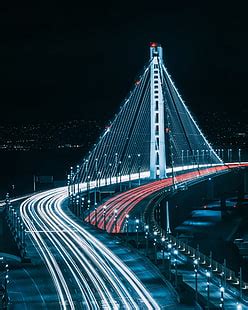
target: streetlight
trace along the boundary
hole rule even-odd
[[[118,184],[118,153],[115,153],[115,162],[116,176],[116,184]]]
[[[145,225],[145,234],[146,248],[146,257],[148,254],[148,239],[149,229],[149,225]]]
[[[104,226],[104,230],[106,230],[106,205],[104,205],[103,208],[103,216]]]
[[[84,220],[84,202],[85,198],[83,197],[82,196],[81,202],[80,215],[81,216],[83,217]]]
[[[139,223],[139,219],[137,219],[135,220],[136,226],[136,244],[137,250],[139,245],[138,235]]]
[[[88,204],[87,209],[89,213],[89,223],[91,224],[90,210],[90,200],[87,201]]]
[[[70,174],[68,174],[67,177],[67,183],[68,193],[68,197],[70,197]]]
[[[87,179],[87,197],[89,201],[90,198],[90,177],[88,174]]]
[[[169,270],[168,274],[169,278],[169,282],[171,279],[171,254],[172,244],[170,243],[168,243],[167,248],[168,252],[169,266],[168,268]]]
[[[107,185],[107,154],[104,154],[104,164],[105,178],[105,185]]]
[[[117,215],[118,211],[116,208],[114,211],[114,221],[115,231],[117,234]]]
[[[17,239],[19,244],[21,245],[21,241],[20,243],[21,237],[21,221],[19,215],[17,218],[17,224],[18,222],[17,229]]]
[[[80,189],[80,182],[79,178],[80,166],[78,165],[76,166],[77,180],[77,191],[79,195]]]
[[[239,284],[240,298],[241,300],[243,297],[243,290],[242,292],[243,284],[243,278],[242,271],[242,267],[240,267],[239,276]]]
[[[175,287],[177,287],[178,279],[178,275],[177,260],[178,251],[176,248],[173,253],[175,257],[174,261],[175,275]]]
[[[211,276],[210,272],[207,271],[206,273],[207,281],[207,308],[210,309],[210,276]]]
[[[181,153],[182,169],[183,171],[184,168],[184,150],[182,150]]]
[[[239,303],[237,303],[237,308],[236,309],[238,310],[242,310],[242,305]]]
[[[126,214],[126,245],[128,243],[128,239],[129,229],[129,214]]]
[[[222,285],[220,288],[221,298],[220,296],[220,300],[221,304],[220,302],[220,308],[224,308],[224,288]]]
[[[157,238],[156,240],[157,236],[157,231],[154,231],[153,235],[154,233],[154,244],[155,258],[155,264],[157,264],[157,244],[156,246]]]
[[[196,150],[197,154],[197,167],[199,170],[199,150]]]
[[[94,207],[95,213],[95,225],[97,228],[97,205],[96,201],[94,205],[95,209]]]
[[[205,150],[203,148],[202,153],[202,163],[205,164]]]
[[[131,155],[128,155],[129,170],[129,188],[131,188]]]
[[[241,149],[238,149],[238,160],[240,164],[241,162]]]
[[[195,299],[197,303],[198,301],[198,259],[195,259],[193,262],[194,266],[195,278]]]
[[[94,204],[96,205],[97,200],[97,196],[98,180],[98,158],[96,158],[95,161],[95,179],[94,194]]]
[[[109,163],[110,173],[110,184],[112,184],[112,178],[111,180],[112,174],[112,165],[113,164]]]
[[[121,170],[121,166],[122,162],[120,160],[119,162],[119,171],[120,185],[120,192],[122,192],[122,179],[121,176],[122,178]]]
[[[162,246],[162,253],[163,267],[164,265],[165,257],[164,253],[165,255],[164,251],[165,253],[165,247],[164,249],[165,245],[164,247],[165,240],[166,240],[164,236],[161,238]]]
[[[139,187],[141,185],[140,174],[141,167],[140,158],[141,154],[138,154],[138,173],[139,183]]]
[[[80,197],[78,194],[76,197],[76,215],[78,218],[79,214],[79,201]]]

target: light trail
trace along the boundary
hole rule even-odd
[[[76,303],[79,297],[83,309],[161,309],[146,288],[124,263],[96,238],[70,218],[63,209],[63,202],[67,195],[67,187],[62,187],[34,195],[22,202],[20,208],[20,214],[33,243],[46,265],[50,274],[56,290],[61,309],[77,309]],[[131,211],[140,201],[152,193],[172,184],[172,177],[147,184],[120,194],[108,200],[106,217],[110,217],[107,230],[113,232],[114,227],[113,210],[118,207],[118,232],[120,232],[127,213]],[[188,180],[196,179],[204,175],[209,175],[242,165],[231,164],[227,166],[219,166],[186,173],[177,176],[177,182],[184,182]],[[103,227],[103,209],[101,205],[97,216],[99,227]],[[80,184],[80,188],[85,188],[85,184]],[[91,216],[94,222],[94,211]]]
[[[67,193],[64,188],[49,191],[32,196],[21,204],[20,210],[21,216],[30,234],[39,253],[44,260],[54,283],[62,309],[76,309],[74,303],[72,287],[68,283],[68,278],[73,278],[73,286],[77,288],[80,292],[80,297],[84,302],[85,309],[140,309],[141,307],[145,309],[159,309],[158,305],[145,288],[130,270],[110,251],[99,241],[71,220],[62,210],[62,203],[65,198]],[[95,297],[100,295],[100,299]]]
[[[106,231],[110,233],[118,233],[122,232],[125,224],[126,215],[130,213],[141,201],[152,194],[153,194],[172,185],[173,185],[173,177],[168,178],[152,182],[135,188],[119,194],[111,198],[106,202],[99,206],[86,217],[86,221],[90,221],[94,226],[96,223],[98,228],[103,229],[106,227]],[[214,175],[218,173],[239,167],[243,167],[248,166],[248,163],[232,163],[224,165],[217,165],[213,167],[204,168],[194,171],[183,173],[175,177],[176,185],[180,185],[180,183],[185,182],[203,177],[209,175],[209,176]],[[115,210],[117,210],[117,216],[115,219]]]
[[[30,232],[32,236],[34,242],[33,242],[38,252],[43,259],[46,265],[54,283],[62,309],[66,309],[67,304],[66,299],[67,296],[71,309],[75,309],[72,300],[71,296],[68,292],[68,287],[56,260],[54,256],[49,249],[47,245],[41,235],[36,229],[35,220],[32,216],[33,212],[30,212],[30,208],[34,208],[35,203],[44,196],[44,192],[43,194],[39,194],[32,197],[26,200],[21,204],[20,209],[20,213],[23,221],[27,228]]]

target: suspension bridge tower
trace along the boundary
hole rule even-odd
[[[161,179],[166,177],[166,160],[165,141],[164,104],[165,104],[164,99],[162,86],[163,86],[162,66],[163,64],[163,51],[161,46],[157,43],[154,42],[150,44],[150,59],[151,63],[150,78],[151,83],[150,84],[151,89],[150,90],[151,98],[150,96],[151,104],[151,125],[150,148],[150,178],[153,179],[159,178]]]

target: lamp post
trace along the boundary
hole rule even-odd
[[[187,166],[189,166],[189,150],[186,150],[186,154]]]
[[[207,309],[210,309],[210,276],[211,276],[210,272],[207,271],[206,273],[207,281]]]
[[[68,193],[68,197],[70,197],[70,174],[68,174],[67,177],[67,185]]]
[[[135,220],[136,226],[136,246],[138,250],[139,244],[138,236],[139,224],[139,219],[137,219]]]
[[[131,188],[131,155],[128,155],[128,159],[129,169],[128,174],[129,172],[129,188]]]
[[[81,215],[84,221],[84,204],[85,198],[83,197],[82,196],[81,201],[80,216],[81,218]]]
[[[106,205],[104,205],[103,208],[103,220],[104,230],[106,230]]]
[[[119,171],[120,185],[120,192],[122,192],[122,179],[121,166],[122,162],[120,160],[119,163]]]
[[[223,309],[224,309],[224,288],[222,285],[220,288],[220,296],[221,294],[220,299],[220,308]]]
[[[17,216],[17,236],[18,244],[22,245],[21,244],[21,221],[19,216]]]
[[[117,233],[117,215],[118,211],[116,208],[114,211],[114,219],[115,233]]]
[[[6,211],[7,216],[8,215],[10,204],[10,202],[9,193],[6,193],[5,199]]]
[[[14,212],[14,229],[15,237],[18,237],[18,233],[17,220],[17,214],[15,210]]]
[[[139,186],[141,185],[141,181],[140,176],[141,165],[140,158],[141,154],[138,154],[138,172]]]
[[[97,184],[98,190],[101,185],[101,171],[98,171],[98,175],[97,179],[98,177]]]
[[[79,202],[80,198],[80,197],[78,194],[76,197],[76,216],[79,217],[79,208],[80,208],[79,204],[80,200]]]
[[[126,214],[126,244],[128,244],[129,230],[129,214]]]
[[[182,167],[182,171],[184,168],[184,150],[182,150],[181,153],[181,157]]]
[[[153,235],[154,233],[154,245],[155,259],[155,264],[157,264],[157,243],[156,245],[157,239],[157,231],[154,231]]]
[[[104,164],[105,178],[105,185],[107,185],[107,154],[104,154]]]
[[[238,160],[240,164],[241,162],[241,149],[238,149]]]
[[[145,225],[145,234],[146,248],[146,256],[148,256],[148,239],[149,229],[149,225]]]
[[[94,203],[96,206],[97,200],[97,196],[98,180],[98,158],[96,158],[95,161],[95,179],[94,194]]]
[[[164,268],[165,258],[165,240],[166,240],[164,236],[161,238],[162,246],[162,258],[163,266]]]
[[[77,191],[78,195],[80,191],[80,183],[79,176],[80,166],[78,165],[76,166],[77,180]]]
[[[213,150],[209,150],[209,162],[207,162],[209,166],[210,164],[212,168],[213,165],[213,158],[214,158],[213,154]]]
[[[198,259],[195,259],[193,262],[194,266],[195,278],[195,299],[197,303],[198,301]]]
[[[172,244],[170,243],[168,243],[167,247],[168,253],[169,265],[169,269],[168,267],[169,271],[168,273],[169,281],[171,281],[171,254]]]
[[[115,170],[116,180],[116,184],[118,184],[118,153],[115,153]]]
[[[175,257],[174,261],[175,275],[175,287],[177,287],[178,283],[178,275],[177,260],[178,251],[176,248],[173,253]]]
[[[91,221],[90,210],[90,200],[87,201],[88,204],[87,209],[89,213],[89,222],[91,225]]]
[[[197,154],[197,169],[199,169],[199,150],[198,149],[196,150]]]
[[[239,284],[240,298],[241,300],[243,297],[243,290],[242,292],[243,284],[243,278],[242,271],[242,267],[240,267],[239,276]]]
[[[90,177],[88,174],[87,179],[87,199],[90,200]]]
[[[7,287],[9,282],[8,277],[8,273],[9,269],[8,268],[8,264],[6,264],[5,267],[6,269],[5,270],[4,287],[4,294],[2,298],[2,303],[3,309],[8,309],[9,300],[8,293],[8,287]]]
[[[202,153],[202,164],[205,164],[205,150],[203,148]]]
[[[97,205],[96,201],[94,205],[95,217],[95,225],[97,228]]]
[[[232,149],[230,149],[230,162],[232,162]]]
[[[110,173],[110,186],[112,183],[112,178],[111,180],[112,176],[112,165],[113,164],[109,163]]]

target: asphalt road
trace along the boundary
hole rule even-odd
[[[113,238],[109,238],[106,234],[100,234],[88,226],[84,228],[64,210],[63,202],[66,195],[65,189],[56,189],[32,196],[23,202],[20,207],[20,214],[26,226],[27,232],[33,244],[33,251],[31,246],[27,247],[32,251],[31,255],[35,258],[35,252],[39,253],[40,260],[36,258],[35,267],[26,272],[26,280],[22,279],[17,290],[23,296],[12,295],[12,302],[14,306],[14,298],[18,299],[17,305],[24,304],[27,309],[51,308],[72,309],[156,309],[174,307],[178,304],[171,290],[161,278],[156,270],[147,268],[149,264],[139,259],[135,253],[131,253],[128,249],[122,250]],[[24,289],[28,289],[26,284],[27,280],[30,285],[30,293],[20,288],[22,281]],[[123,260],[129,261],[129,267]],[[149,291],[153,285],[153,294]]]

